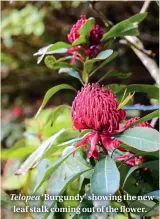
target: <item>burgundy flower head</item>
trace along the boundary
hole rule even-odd
[[[118,102],[111,89],[105,89],[103,85],[101,88],[98,83],[94,84],[89,84],[81,89],[78,93],[73,102],[71,111],[73,127],[78,130],[85,129],[91,129],[95,130],[88,134],[81,140],[77,146],[84,145],[91,143],[90,151],[88,156],[90,157],[92,156],[97,159],[98,158],[98,154],[96,145],[101,141],[106,149],[110,149],[111,136],[118,132],[119,127],[119,123],[125,118],[126,114],[123,109],[118,110]]]
[[[101,86],[97,83],[95,84],[90,84],[82,88],[78,93],[72,104],[72,111],[71,109],[72,115],[73,127],[76,129],[93,129],[99,131],[104,131],[111,135],[116,132],[115,131],[119,129],[119,124],[125,117],[125,111],[121,109],[120,110],[116,109],[118,108],[118,102],[116,98],[111,89],[105,89],[104,86],[100,87]]]
[[[86,44],[82,46],[87,56],[88,55],[94,57],[99,54],[100,50],[100,41],[102,37],[103,33],[103,32],[98,24],[95,23],[93,27],[90,32],[89,37],[89,41],[88,45]],[[70,32],[67,37],[69,42],[72,43],[80,37],[80,30],[82,26],[86,23],[87,19],[85,15],[82,15],[81,17],[73,27],[72,27]]]
[[[130,159],[129,158],[135,155],[136,154],[132,152],[125,149],[126,148],[120,147],[120,146],[124,143],[117,139],[114,139],[111,144],[112,147],[117,148],[117,146],[119,150],[122,151],[126,152],[126,151],[128,152],[121,156],[117,156],[113,159],[122,161],[129,159],[128,161],[126,161],[126,164],[130,166],[137,166],[142,163],[144,162],[144,157],[141,156],[132,158]],[[122,131],[123,130],[127,129],[130,125],[140,119],[140,117],[134,117],[136,118],[132,118],[125,122],[124,126],[122,127]],[[138,127],[145,127],[152,128],[152,126],[147,122],[143,122],[138,124],[137,124],[131,127],[131,128]]]

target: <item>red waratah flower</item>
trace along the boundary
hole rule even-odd
[[[121,156],[117,156],[113,159],[123,161],[129,159],[126,163],[127,164],[130,166],[137,166],[141,163],[144,162],[144,158],[140,156],[139,157],[135,157],[130,159],[128,158],[131,157],[136,154],[132,152],[125,149],[126,148],[120,147],[120,146],[124,143],[117,139],[114,139],[111,144],[112,147],[117,148],[118,148],[118,150],[126,152],[127,150],[128,152]],[[140,117],[134,117],[136,118],[132,118],[125,122],[125,123],[122,128],[122,130],[124,130],[128,128],[131,124],[140,119]],[[143,122],[138,124],[137,124],[131,127],[131,128],[138,127],[145,127],[152,128],[152,126],[147,122]]]
[[[126,152],[124,155],[120,156],[118,156],[114,157],[114,160],[125,161],[127,162],[125,162],[128,166],[132,166],[130,167],[135,166],[139,166],[140,164],[144,162],[144,157],[140,156],[136,157],[134,157],[135,154],[134,153]]]
[[[101,86],[97,83],[95,84],[90,84],[82,88],[78,93],[73,102],[71,111],[73,127],[78,130],[85,129],[92,129],[93,131],[88,134],[78,143],[77,147],[81,145],[91,144],[90,151],[88,155],[89,159],[92,155],[96,160],[98,157],[98,149],[97,145],[101,142],[106,149],[110,149],[110,145],[112,140],[111,137],[118,132],[119,128],[119,123],[125,118],[126,114],[123,109],[118,109],[118,103],[117,99],[113,93],[111,89],[105,89],[103,85],[101,89]]]
[[[95,23],[93,27],[90,32],[88,40],[88,43],[85,44],[79,47],[79,49],[81,48],[85,50],[86,55],[88,55],[92,57],[94,57],[99,54],[100,50],[100,41],[102,37],[103,33],[103,32],[98,24]],[[72,43],[80,37],[80,30],[82,26],[86,23],[87,19],[85,15],[82,15],[81,17],[73,27],[72,27],[70,32],[67,37],[69,42]],[[68,53],[71,53],[71,49],[68,49]],[[72,52],[75,56],[74,51],[74,47]],[[77,46],[76,49],[77,51]],[[73,64],[73,61],[72,62]]]

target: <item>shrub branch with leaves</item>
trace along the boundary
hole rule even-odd
[[[73,26],[68,36],[69,43],[63,42],[58,42],[41,49],[33,55],[38,56],[38,64],[43,60],[48,68],[56,70],[60,73],[65,73],[79,80],[82,85],[81,90],[77,92],[75,88],[67,84],[60,84],[48,90],[38,111],[35,117],[31,122],[38,124],[43,123],[43,129],[32,133],[32,125],[27,124],[26,138],[33,138],[37,140],[38,136],[42,135],[38,140],[39,147],[30,151],[25,157],[29,155],[21,165],[16,172],[17,175],[33,174],[32,179],[33,183],[32,188],[28,188],[26,194],[47,193],[57,195],[67,194],[68,188],[75,183],[78,188],[77,193],[86,194],[93,194],[97,196],[127,194],[136,195],[154,194],[154,201],[148,201],[143,203],[139,201],[130,202],[123,200],[122,204],[114,201],[103,203],[104,206],[113,205],[131,207],[146,207],[146,213],[123,213],[129,218],[141,218],[144,216],[158,216],[157,202],[158,188],[151,186],[154,175],[158,169],[154,166],[158,164],[159,134],[157,130],[152,127],[148,121],[159,116],[157,110],[142,118],[137,117],[126,120],[127,114],[125,110],[125,105],[132,100],[135,92],[145,92],[152,98],[157,99],[158,93],[158,87],[150,85],[130,85],[127,87],[112,88],[112,86],[100,85],[105,78],[112,76],[116,76],[121,79],[125,79],[130,77],[131,73],[126,74],[115,71],[111,71],[106,74],[95,83],[90,83],[90,78],[102,68],[118,56],[118,52],[111,49],[112,45],[117,38],[123,38],[127,36],[138,36],[138,24],[143,21],[148,13],[139,13],[111,27],[110,30],[104,33],[93,17],[87,19],[84,14]],[[71,107],[64,105],[59,106],[49,111],[48,116],[44,116],[44,108],[52,96],[57,92],[64,89],[69,89],[77,93]],[[95,202],[91,203],[85,199],[82,203],[76,203],[80,207],[98,206]],[[68,216],[68,218],[91,218],[91,215],[81,212],[79,216],[75,215]],[[49,218],[53,213],[47,212],[41,218]],[[116,215],[122,215],[122,213],[109,214],[111,218],[117,218]],[[49,208],[56,206],[55,200],[50,204]],[[55,54],[63,54],[62,58],[57,59]],[[5,157],[6,149],[2,153],[2,157]],[[51,134],[46,134],[49,128]],[[108,218],[107,212],[103,218]],[[14,147],[10,152],[12,156]],[[102,214],[96,216],[102,218]],[[20,149],[15,146],[15,150]]]

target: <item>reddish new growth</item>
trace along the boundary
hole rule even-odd
[[[89,42],[78,47],[82,49],[83,49],[86,54],[87,55],[93,57],[97,56],[99,54],[100,50],[100,41],[102,37],[103,33],[103,32],[98,24],[95,23],[89,34],[88,41]],[[82,15],[80,19],[78,20],[76,24],[74,24],[70,32],[67,37],[69,42],[72,43],[80,37],[80,30],[82,26],[86,23],[87,19],[85,15]],[[78,55],[77,50],[77,46],[70,49],[69,48],[68,53],[73,53],[74,57],[74,61],[72,61],[72,64],[74,64],[75,60],[75,55]],[[83,58],[82,60],[80,56],[79,58],[83,61]]]
[[[126,152],[125,154],[121,156],[117,156],[114,158],[115,160],[124,161],[127,165],[132,167],[133,166],[138,166],[145,161],[144,157],[140,156],[136,157],[133,155],[135,155],[134,153]]]
[[[140,156],[136,157],[132,157],[136,154],[130,151],[127,151],[125,148],[121,147],[120,146],[124,143],[117,139],[114,139],[112,142],[112,147],[118,148],[118,150],[126,152],[124,155],[120,156],[117,156],[113,159],[117,160],[122,161],[128,160],[126,162],[127,165],[132,166],[138,166],[142,163],[144,162],[144,157]],[[123,127],[122,126],[122,130],[123,130],[127,129],[130,125],[140,119],[139,117],[134,117],[136,118],[131,118],[130,120],[126,121]],[[147,122],[143,122],[132,126],[131,128],[138,127],[145,127],[152,128],[152,126]]]
[[[118,110],[118,102],[116,98],[111,89],[105,89],[103,85],[101,89],[101,86],[97,83],[90,85],[90,84],[82,88],[78,93],[72,105],[72,111],[71,109],[72,117],[73,127],[78,130],[85,129],[93,129],[93,131],[86,135],[79,143],[77,147],[81,145],[91,144],[90,150],[88,155],[89,159],[92,155],[96,160],[98,157],[98,149],[99,149],[98,145],[102,144],[106,149],[110,149],[110,145],[112,140],[111,137],[113,135],[119,130],[119,123],[124,119],[126,115],[123,109]]]
[[[140,117],[135,117],[133,118],[132,118],[126,121],[123,127],[125,130],[127,128],[133,123],[140,119]],[[142,122],[138,124],[132,126],[132,128],[135,127],[145,127],[152,128],[152,126],[147,122]]]

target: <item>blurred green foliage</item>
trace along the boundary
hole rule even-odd
[[[2,33],[2,37],[4,44],[8,47],[13,47],[12,36],[24,35],[28,35],[33,34],[37,36],[41,36],[43,33],[45,28],[44,26],[43,19],[45,15],[45,11],[43,9],[39,10],[37,8],[30,4],[27,4],[26,7],[25,7],[20,10],[12,9],[14,10],[9,11],[9,12],[6,19],[6,16],[2,17],[2,27],[1,29]]]

